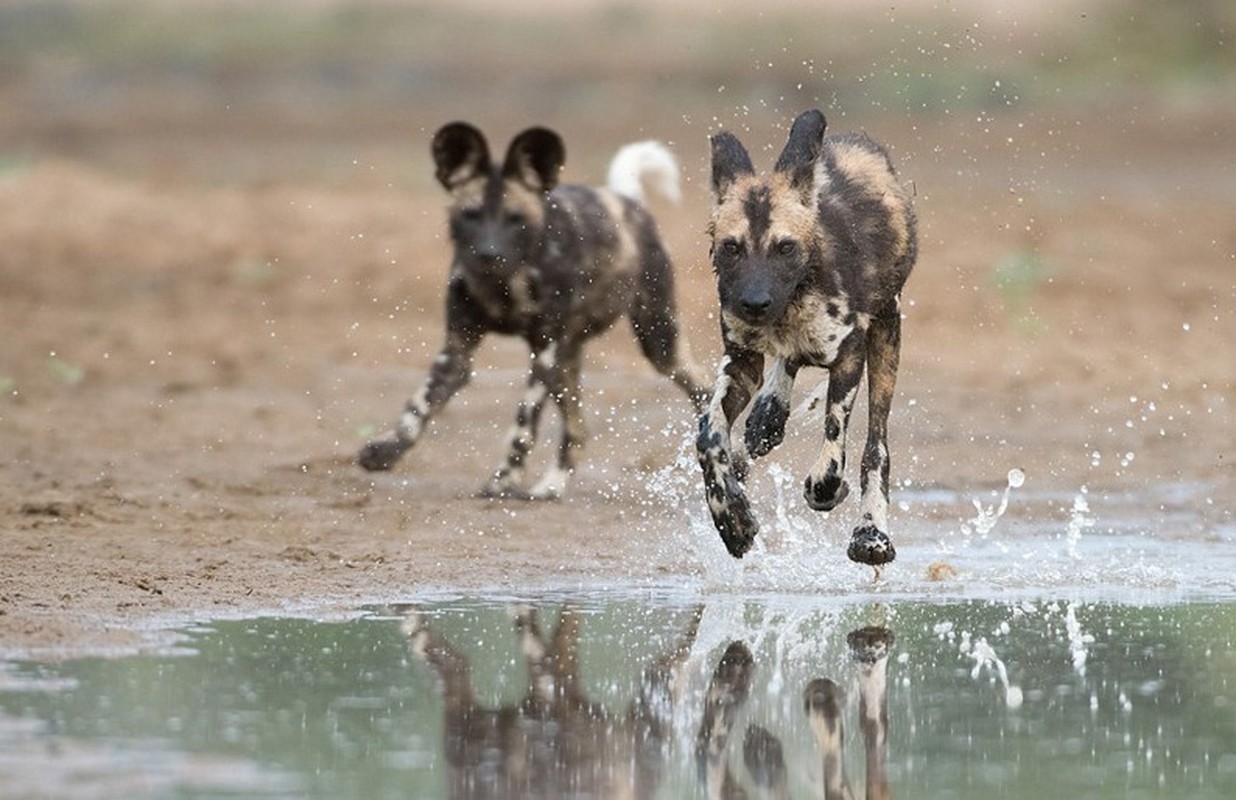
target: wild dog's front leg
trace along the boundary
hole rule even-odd
[[[798,370],[798,364],[781,358],[777,358],[770,361],[765,372],[763,386],[756,396],[746,422],[745,439],[748,451],[753,458],[765,455],[782,442],[790,410],[790,397],[794,380]]]
[[[483,335],[469,321],[455,317],[448,324],[446,343],[432,365],[428,378],[414,397],[408,401],[394,431],[394,437],[371,441],[362,448],[357,459],[360,466],[369,471],[388,471],[408,449],[414,446],[431,419],[471,377],[473,355]]]
[[[751,547],[759,528],[741,484],[744,467],[735,462],[732,451],[730,433],[733,421],[747,404],[761,377],[763,355],[728,346],[709,410],[701,418],[696,446],[698,459],[703,472],[708,506],[715,525],[729,553],[739,559]]]
[[[890,463],[887,441],[887,422],[894,392],[899,360],[900,340],[900,311],[894,304],[891,312],[873,320],[868,331],[867,348],[869,407],[868,433],[861,466],[862,520],[853,532],[847,553],[851,560],[875,567],[895,560],[896,552],[888,533],[888,519]]]
[[[565,494],[568,480],[573,473],[587,436],[583,418],[580,382],[581,355],[580,348],[572,342],[561,345],[558,354],[556,367],[551,373],[551,394],[562,416],[562,428],[556,461],[529,492],[530,499],[558,499]]]
[[[517,408],[516,419],[507,436],[507,454],[480,492],[482,497],[513,497],[531,499],[531,494],[522,490],[519,485],[523,477],[526,458],[536,440],[542,409],[550,391],[553,375],[558,370],[556,358],[557,345],[552,342],[534,349],[532,363],[525,392]]]
[[[840,504],[848,496],[849,488],[844,478],[846,437],[849,418],[863,373],[865,356],[865,338],[863,330],[855,329],[844,341],[833,364],[829,366],[829,378],[826,401],[825,428],[824,441],[820,455],[808,474],[804,486],[804,496],[809,506],[816,511],[828,511]]]

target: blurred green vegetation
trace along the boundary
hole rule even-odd
[[[58,357],[53,356],[48,359],[48,370],[60,381],[71,386],[81,383],[86,376],[85,370],[81,366]]]
[[[1002,299],[1007,318],[1023,333],[1039,333],[1045,324],[1034,308],[1034,301],[1041,288],[1050,276],[1051,271],[1038,254],[1031,250],[1017,250],[1006,255],[995,266],[992,273],[992,280]]]

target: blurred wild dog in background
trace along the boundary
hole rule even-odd
[[[566,153],[560,136],[545,128],[533,127],[515,136],[501,165],[492,163],[486,139],[475,127],[458,121],[440,128],[432,143],[437,178],[452,196],[449,228],[454,251],[446,295],[446,340],[420,390],[406,404],[392,436],[367,443],[357,456],[366,470],[387,470],[417,442],[427,424],[471,377],[474,351],[487,333],[521,336],[531,348],[531,369],[503,458],[480,492],[486,497],[555,498],[562,496],[585,441],[580,392],[581,353],[584,342],[608,329],[620,316],[627,315],[643,353],[660,373],[671,378],[701,411],[707,401],[707,377],[692,361],[677,326],[672,265],[643,199],[643,183],[657,188],[671,200],[678,199],[678,167],[673,155],[657,142],[642,142],[621,148],[611,163],[607,188],[557,184]],[[552,399],[564,418],[556,462],[530,490],[522,487],[526,456],[534,444],[545,400]]]
[[[869,419],[861,466],[861,522],[853,531],[847,553],[853,561],[879,566],[896,558],[887,523],[889,476],[887,423],[898,368],[901,330],[900,293],[917,257],[916,221],[909,193],[896,177],[885,149],[862,133],[824,136],[826,121],[817,109],[798,116],[772,174],[757,176],[747,151],[734,135],[722,131],[711,138],[713,208],[710,222],[712,263],[717,276],[725,354],[710,408],[701,418],[697,448],[712,518],[730,554],[740,558],[752,545],[759,528],[744,491],[746,460],[732,450],[729,430],[750,402],[744,440],[750,457],[764,456],[783,440],[793,380],[804,365],[828,369],[823,450],[805,478],[804,495],[810,508],[827,512],[842,502],[850,491],[844,478],[846,430],[860,381],[867,371]]]

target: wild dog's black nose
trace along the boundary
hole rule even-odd
[[[499,244],[490,240],[484,239],[473,245],[473,251],[476,256],[486,261],[497,260],[502,256],[502,250]]]
[[[755,290],[745,293],[740,299],[740,303],[743,314],[747,317],[752,319],[764,316],[772,304],[772,299],[769,293],[764,290]]]

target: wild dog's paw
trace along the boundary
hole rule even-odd
[[[847,555],[851,561],[872,566],[879,566],[892,562],[896,556],[896,551],[888,535],[870,523],[864,523],[854,530],[847,551]]]
[[[360,451],[357,458],[358,465],[368,471],[385,471],[390,470],[408,448],[406,444],[398,440],[378,440],[367,443]]]
[[[759,531],[759,525],[747,506],[744,499],[742,506],[732,507],[730,513],[724,517],[713,518],[722,540],[728,552],[735,558],[741,558],[750,550]]]
[[[872,664],[888,656],[895,640],[893,632],[887,628],[879,626],[867,626],[847,633],[847,641],[853,659],[861,663]]]
[[[530,493],[519,485],[519,476],[504,467],[493,474],[477,493],[477,498],[492,499],[516,499],[525,500],[532,499]]]
[[[836,473],[831,471],[821,478],[808,476],[804,484],[804,496],[809,506],[815,511],[829,511],[835,508],[848,496],[849,490],[848,483]]]
[[[505,499],[529,501],[539,499],[546,499],[536,497],[528,490],[518,486],[501,484],[491,480],[479,489],[475,496],[481,499]]]
[[[715,525],[728,552],[735,558],[741,558],[752,546],[759,531],[759,524],[751,510],[748,499],[733,474],[729,473],[726,477],[722,500],[717,504],[715,496],[710,496],[710,509]]]
[[[748,451],[754,459],[767,454],[783,441],[785,428],[789,413],[787,405],[778,398],[770,395],[758,397],[747,418],[745,430],[745,440]]]
[[[550,468],[532,488],[528,493],[528,500],[559,500],[565,495],[568,481],[572,471],[555,466]]]

